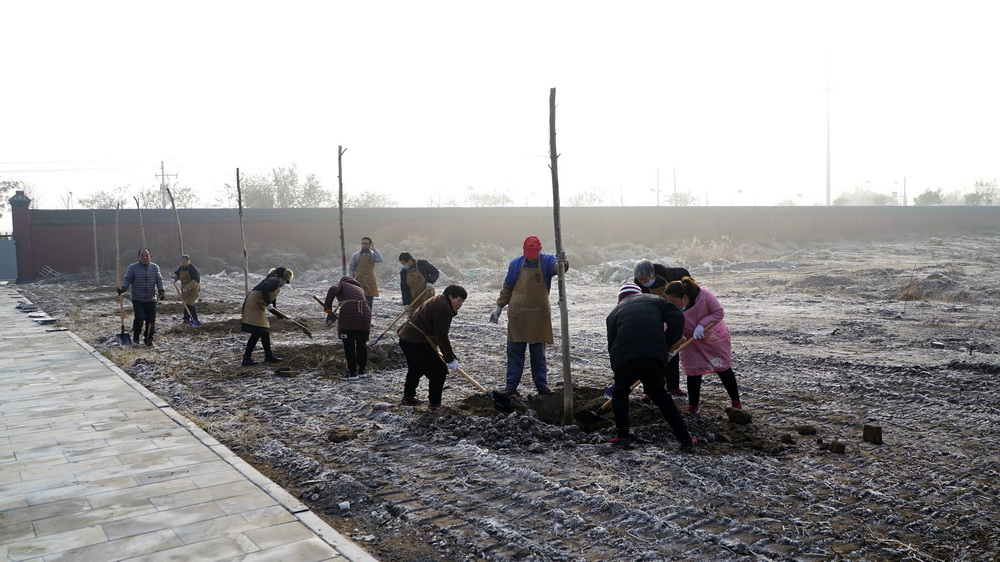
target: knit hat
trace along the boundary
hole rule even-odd
[[[625,298],[633,294],[638,294],[642,292],[639,286],[632,282],[625,282],[621,287],[618,294],[618,301],[621,302]]]
[[[538,259],[542,245],[538,237],[536,236],[528,236],[525,240],[523,246],[523,256],[530,259]]]

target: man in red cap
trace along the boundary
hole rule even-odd
[[[526,349],[530,352],[530,362],[532,377],[538,394],[551,394],[547,381],[547,368],[545,354],[545,343],[553,344],[553,334],[549,296],[552,277],[559,272],[566,271],[569,267],[565,252],[560,252],[556,255],[541,253],[542,244],[537,236],[528,236],[523,243],[523,254],[510,262],[495,309],[490,316],[490,322],[498,323],[504,306],[510,305],[508,312],[506,394],[513,394],[520,383],[524,368]]]

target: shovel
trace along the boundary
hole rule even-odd
[[[375,364],[379,364],[385,361],[385,357],[382,351],[374,347],[388,332],[411,307],[412,307],[413,303],[420,299],[427,290],[426,286],[425,289],[418,295],[411,302],[393,321],[385,330],[385,331],[374,340],[365,344],[369,350],[369,361]]]
[[[300,321],[292,319],[288,316],[282,312],[275,308],[270,308],[269,310],[272,314],[281,319],[286,320],[290,320],[305,333],[308,337],[312,338],[312,334],[310,330],[303,324]]]
[[[338,316],[335,311],[331,311],[331,312],[327,314],[326,321],[326,325],[331,326],[338,320]],[[324,301],[314,295],[313,297],[326,311],[326,307]]]
[[[609,398],[599,408],[591,409],[587,409],[577,412],[574,417],[579,423],[595,423],[605,420],[602,414],[610,408],[613,400]],[[692,337],[676,344],[668,353],[668,361],[675,356],[683,349],[696,340]],[[642,381],[637,379],[630,387],[630,391],[634,390]],[[705,329],[707,330],[714,326],[714,323],[709,323]]]
[[[193,316],[187,306],[183,296],[175,281],[173,284],[178,294],[185,311],[190,318],[191,319],[189,323],[193,327],[200,327],[202,324],[197,320]]]
[[[457,372],[461,375],[489,398],[493,403],[496,409],[505,412],[513,412],[514,408],[509,397],[503,394],[499,393],[490,392],[460,368],[457,368]],[[428,342],[435,351],[444,363],[444,356],[427,334],[424,334]]]

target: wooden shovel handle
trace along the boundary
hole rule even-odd
[[[418,294],[411,302],[393,321],[385,330],[382,334],[379,335],[376,339],[372,341],[371,346],[378,342],[381,338],[385,336],[386,334],[412,306],[414,302],[420,299],[427,290],[426,286],[425,289]]]
[[[294,324],[302,330],[307,336],[312,337],[311,331],[304,325],[297,320],[291,319]],[[269,308],[270,312],[280,319],[290,319],[287,315],[275,308]]]

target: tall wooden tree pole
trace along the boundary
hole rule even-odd
[[[563,425],[573,424],[573,386],[570,362],[569,328],[565,278],[565,273],[557,263],[559,299],[561,322],[561,351],[563,362],[564,404]],[[561,236],[560,207],[556,141],[555,114],[555,106],[556,88],[550,88],[549,107],[550,112],[549,123],[550,165],[553,190],[553,206],[555,241],[557,255],[563,252]]]
[[[171,192],[169,188],[166,188],[166,192],[169,198],[175,217],[177,227],[177,231],[179,246],[179,256],[184,254],[183,241],[182,243],[181,225],[178,212],[175,203],[174,199]]]
[[[342,157],[346,150],[342,146],[338,146],[338,171],[339,193],[338,197],[339,207],[339,216],[340,236],[342,256],[342,276],[347,276],[347,268],[346,247],[344,225],[344,211],[343,188],[342,165]]]
[[[96,211],[92,209],[93,233],[94,259],[95,259],[95,282],[98,286],[100,284],[98,251],[97,236],[96,215]]]
[[[248,273],[248,258],[245,235],[244,231],[242,199],[241,192],[239,167],[236,170],[238,200],[239,218],[241,236],[244,262],[244,274],[245,294],[249,294]]]
[[[141,212],[141,208],[140,203],[138,197],[134,196],[137,206],[141,235],[142,243],[142,247],[148,249],[145,234],[143,221]]]

